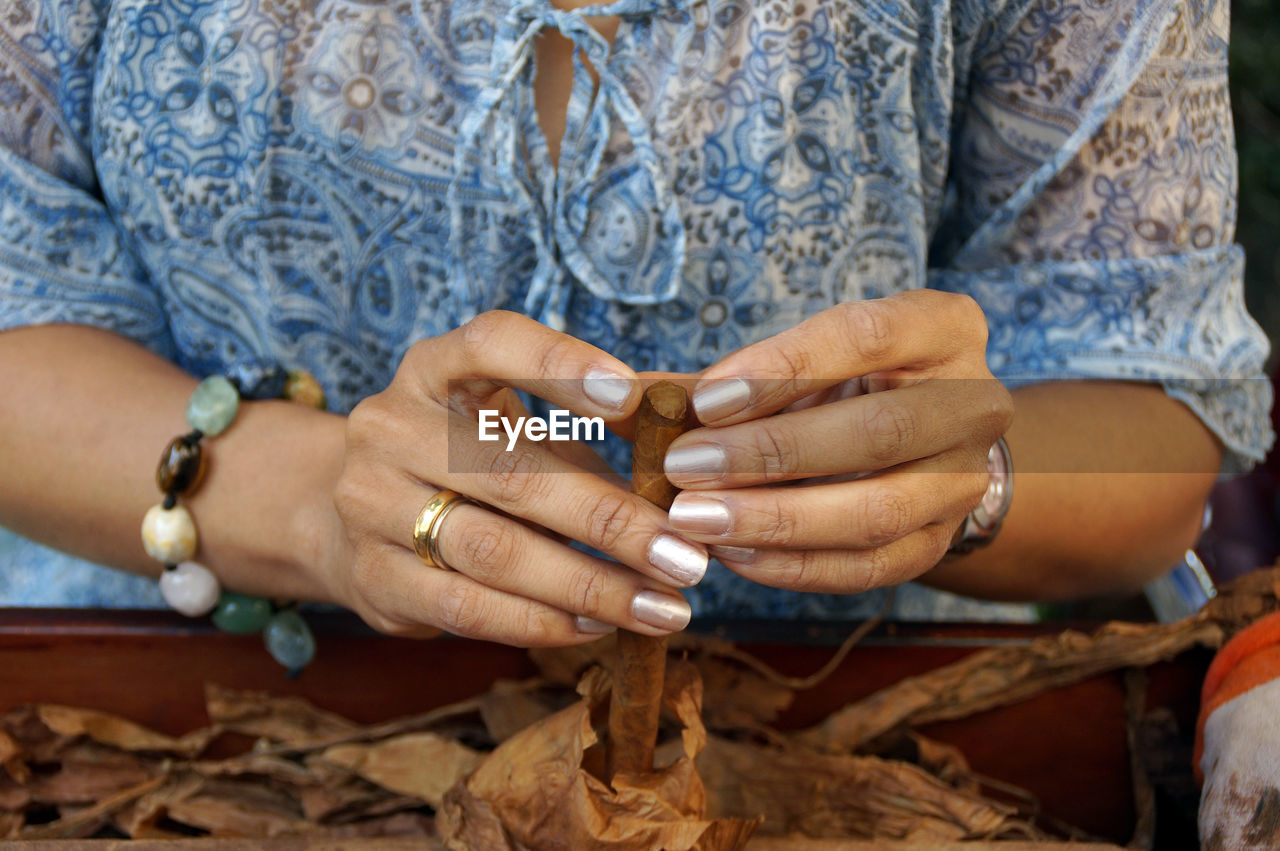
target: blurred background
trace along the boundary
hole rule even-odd
[[[1249,309],[1265,329],[1273,345],[1271,365],[1277,364],[1276,348],[1280,340],[1280,5],[1274,0],[1233,0],[1230,63],[1231,91],[1240,164],[1239,212],[1237,238],[1246,250],[1246,296]]]

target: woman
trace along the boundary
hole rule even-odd
[[[518,644],[578,643],[616,626],[658,634],[681,629],[697,611],[805,616],[858,613],[858,592],[918,578],[934,587],[997,600],[1053,599],[1134,589],[1175,561],[1198,534],[1205,497],[1223,463],[1237,469],[1261,458],[1269,442],[1264,339],[1241,305],[1241,252],[1232,244],[1235,164],[1225,83],[1226,5],[1156,0],[1064,7],[1055,0],[773,3],[626,0],[595,8],[572,2],[326,3],[4,0],[1,313],[1,522],[30,537],[103,564],[155,575],[136,528],[154,501],[153,456],[176,432],[195,381],[257,356],[316,373],[335,413],[252,401],[213,446],[209,477],[186,502],[200,527],[199,559],[230,589],[341,603],[384,631],[421,636],[438,630]],[[465,443],[478,409],[519,410],[511,387],[626,431],[646,373],[693,374],[701,429],[680,439],[666,463],[684,493],[668,515],[633,498],[583,447]],[[989,485],[988,450],[1004,431],[1018,471],[1014,502],[991,545],[943,559]],[[414,553],[414,519],[440,488],[470,496],[436,527],[440,571]],[[731,570],[704,574],[708,548]]]

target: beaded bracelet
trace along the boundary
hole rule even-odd
[[[207,378],[196,388],[186,408],[186,418],[192,432],[174,438],[163,451],[156,472],[156,482],[165,499],[147,511],[142,524],[142,541],[148,554],[166,566],[160,580],[161,595],[172,608],[192,618],[210,613],[217,628],[238,635],[262,631],[268,652],[294,676],[311,661],[315,652],[314,636],[294,605],[276,605],[264,598],[223,590],[211,570],[192,560],[199,540],[191,513],[177,501],[180,496],[191,496],[202,482],[207,466],[202,440],[223,433],[235,419],[241,399],[254,400],[281,398],[325,410],[326,400],[322,389],[314,377],[302,370],[286,371],[279,365],[255,359],[239,362],[226,375]]]

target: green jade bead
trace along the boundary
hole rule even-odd
[[[265,599],[223,590],[212,618],[214,624],[221,630],[228,633],[241,635],[254,633],[263,629],[272,617],[272,607],[269,601]]]
[[[222,376],[214,376],[203,380],[193,393],[187,405],[186,416],[189,425],[210,437],[220,434],[234,421],[239,406],[239,395],[232,383]]]
[[[315,640],[304,619],[294,609],[285,609],[276,613],[271,619],[264,631],[264,639],[266,647],[270,654],[294,676],[315,657]]]

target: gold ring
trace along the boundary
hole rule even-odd
[[[440,555],[438,543],[439,532],[445,518],[450,511],[459,504],[473,502],[468,497],[451,490],[440,490],[423,506],[416,519],[413,529],[413,541],[414,551],[425,564],[445,570],[452,570]]]

